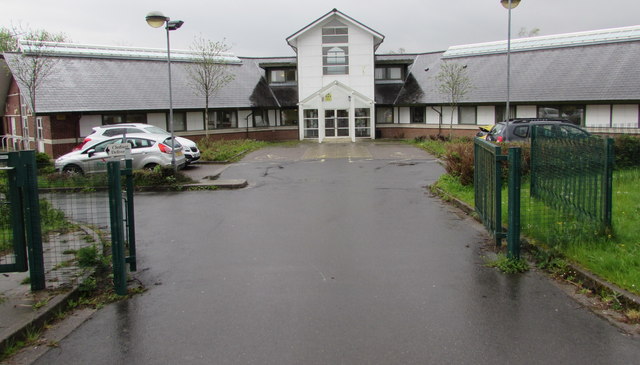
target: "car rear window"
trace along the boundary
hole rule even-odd
[[[525,125],[526,126],[518,126],[514,128],[513,134],[516,136],[523,138],[527,138],[528,134],[529,127]]]

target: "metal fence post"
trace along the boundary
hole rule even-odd
[[[28,151],[20,151],[19,156],[20,164],[19,168],[23,173],[23,191],[25,222],[31,290],[42,290],[46,288],[41,224],[40,207],[37,182],[37,169],[35,155],[35,151],[30,150]]]
[[[134,184],[132,164],[132,159],[126,159],[125,162],[126,169],[124,171],[126,186],[127,220],[127,241],[129,249],[128,255],[125,262],[129,263],[129,271],[137,271],[136,250],[135,218],[134,207]]]
[[[510,147],[508,156],[509,166],[508,199],[508,220],[507,243],[507,257],[513,259],[520,259],[520,230],[521,226],[520,222],[521,206],[521,151],[520,147]]]
[[[123,214],[122,203],[122,195],[120,177],[120,161],[109,161],[107,166],[109,185],[109,202],[111,229],[112,251],[113,271],[115,291],[119,295],[125,295],[127,294],[124,240]]]
[[[612,200],[613,180],[614,152],[614,142],[612,138],[606,138],[604,145],[605,145],[605,155],[604,159],[605,161],[603,175],[602,188],[603,190],[601,194],[603,199],[602,204],[603,227],[605,232],[610,232],[612,229]]]

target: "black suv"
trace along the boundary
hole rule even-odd
[[[508,125],[506,121],[497,123],[486,136],[486,140],[495,142],[514,141],[523,141],[531,139],[532,125],[542,126],[544,135],[552,137],[563,138],[569,137],[576,138],[585,138],[590,136],[589,132],[585,131],[568,120],[564,119],[532,118],[517,118],[510,119]]]

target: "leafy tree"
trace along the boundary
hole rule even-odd
[[[224,54],[231,48],[222,41],[215,42],[201,37],[196,37],[191,47],[192,51],[196,56],[195,60],[187,67],[190,80],[190,85],[197,95],[204,97],[205,101],[205,134],[208,135],[209,131],[208,125],[209,121],[209,107],[210,99],[215,96],[218,91],[235,78],[228,65],[224,60]]]
[[[471,81],[468,76],[466,70],[467,65],[451,62],[444,62],[439,72],[436,76],[436,80],[438,81],[438,91],[447,98],[447,102],[451,109],[450,131],[449,135],[450,139],[452,135],[453,113],[459,102],[473,88]]]

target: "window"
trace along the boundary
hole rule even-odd
[[[37,119],[36,117],[36,129],[37,137],[39,140],[43,140],[44,139],[43,128],[43,122],[42,117],[38,117]]]
[[[459,115],[458,116],[459,124],[477,124],[477,111],[475,106],[459,106],[458,111]]]
[[[327,24],[322,30],[322,43],[326,44],[329,43],[348,43],[348,27],[340,22],[335,20]]]
[[[268,110],[264,109],[255,109],[252,111],[253,121],[253,126],[256,127],[265,127],[269,126]]]
[[[278,69],[276,70],[270,70],[269,75],[269,79],[270,83],[296,83],[296,69]]]
[[[151,140],[139,138],[134,138],[132,139],[127,139],[126,142],[130,144],[132,149],[144,148],[151,147],[155,144],[155,142]]]
[[[132,113],[130,114],[108,114],[102,115],[102,124],[105,125],[125,123],[147,123],[146,114],[142,113]]]
[[[298,124],[298,109],[284,109],[286,110],[281,110],[281,125],[286,126],[297,126]]]
[[[304,111],[304,138],[318,138],[318,109],[308,109]]]
[[[390,66],[388,67],[376,67],[374,73],[375,80],[403,80],[403,67],[397,66]]]
[[[410,123],[425,123],[425,119],[426,109],[425,107],[411,107],[410,110]]]
[[[585,105],[542,105],[538,107],[538,118],[558,118],[567,119],[576,125],[583,125]]]
[[[528,134],[529,126],[524,125],[526,126],[518,126],[514,128],[513,133],[515,136],[523,138],[527,138],[528,136]]]
[[[393,108],[391,107],[377,107],[376,110],[376,123],[379,124],[390,124],[394,122]]]
[[[495,123],[497,123],[502,122],[506,120],[505,115],[506,106],[504,105],[499,105],[495,107]],[[510,113],[509,118],[515,118],[516,114],[516,108],[514,105],[510,105]]]
[[[335,46],[333,47],[323,47],[323,74],[327,75],[348,74],[348,46]]]
[[[355,133],[356,137],[370,137],[370,108],[355,108]]]
[[[173,119],[174,131],[185,131],[186,129],[186,113],[184,112],[173,112]],[[167,131],[170,131],[170,127],[169,116],[167,113]]]
[[[208,125],[208,129],[214,129],[237,128],[237,116],[236,111],[230,110],[210,110],[208,117],[209,118]]]

